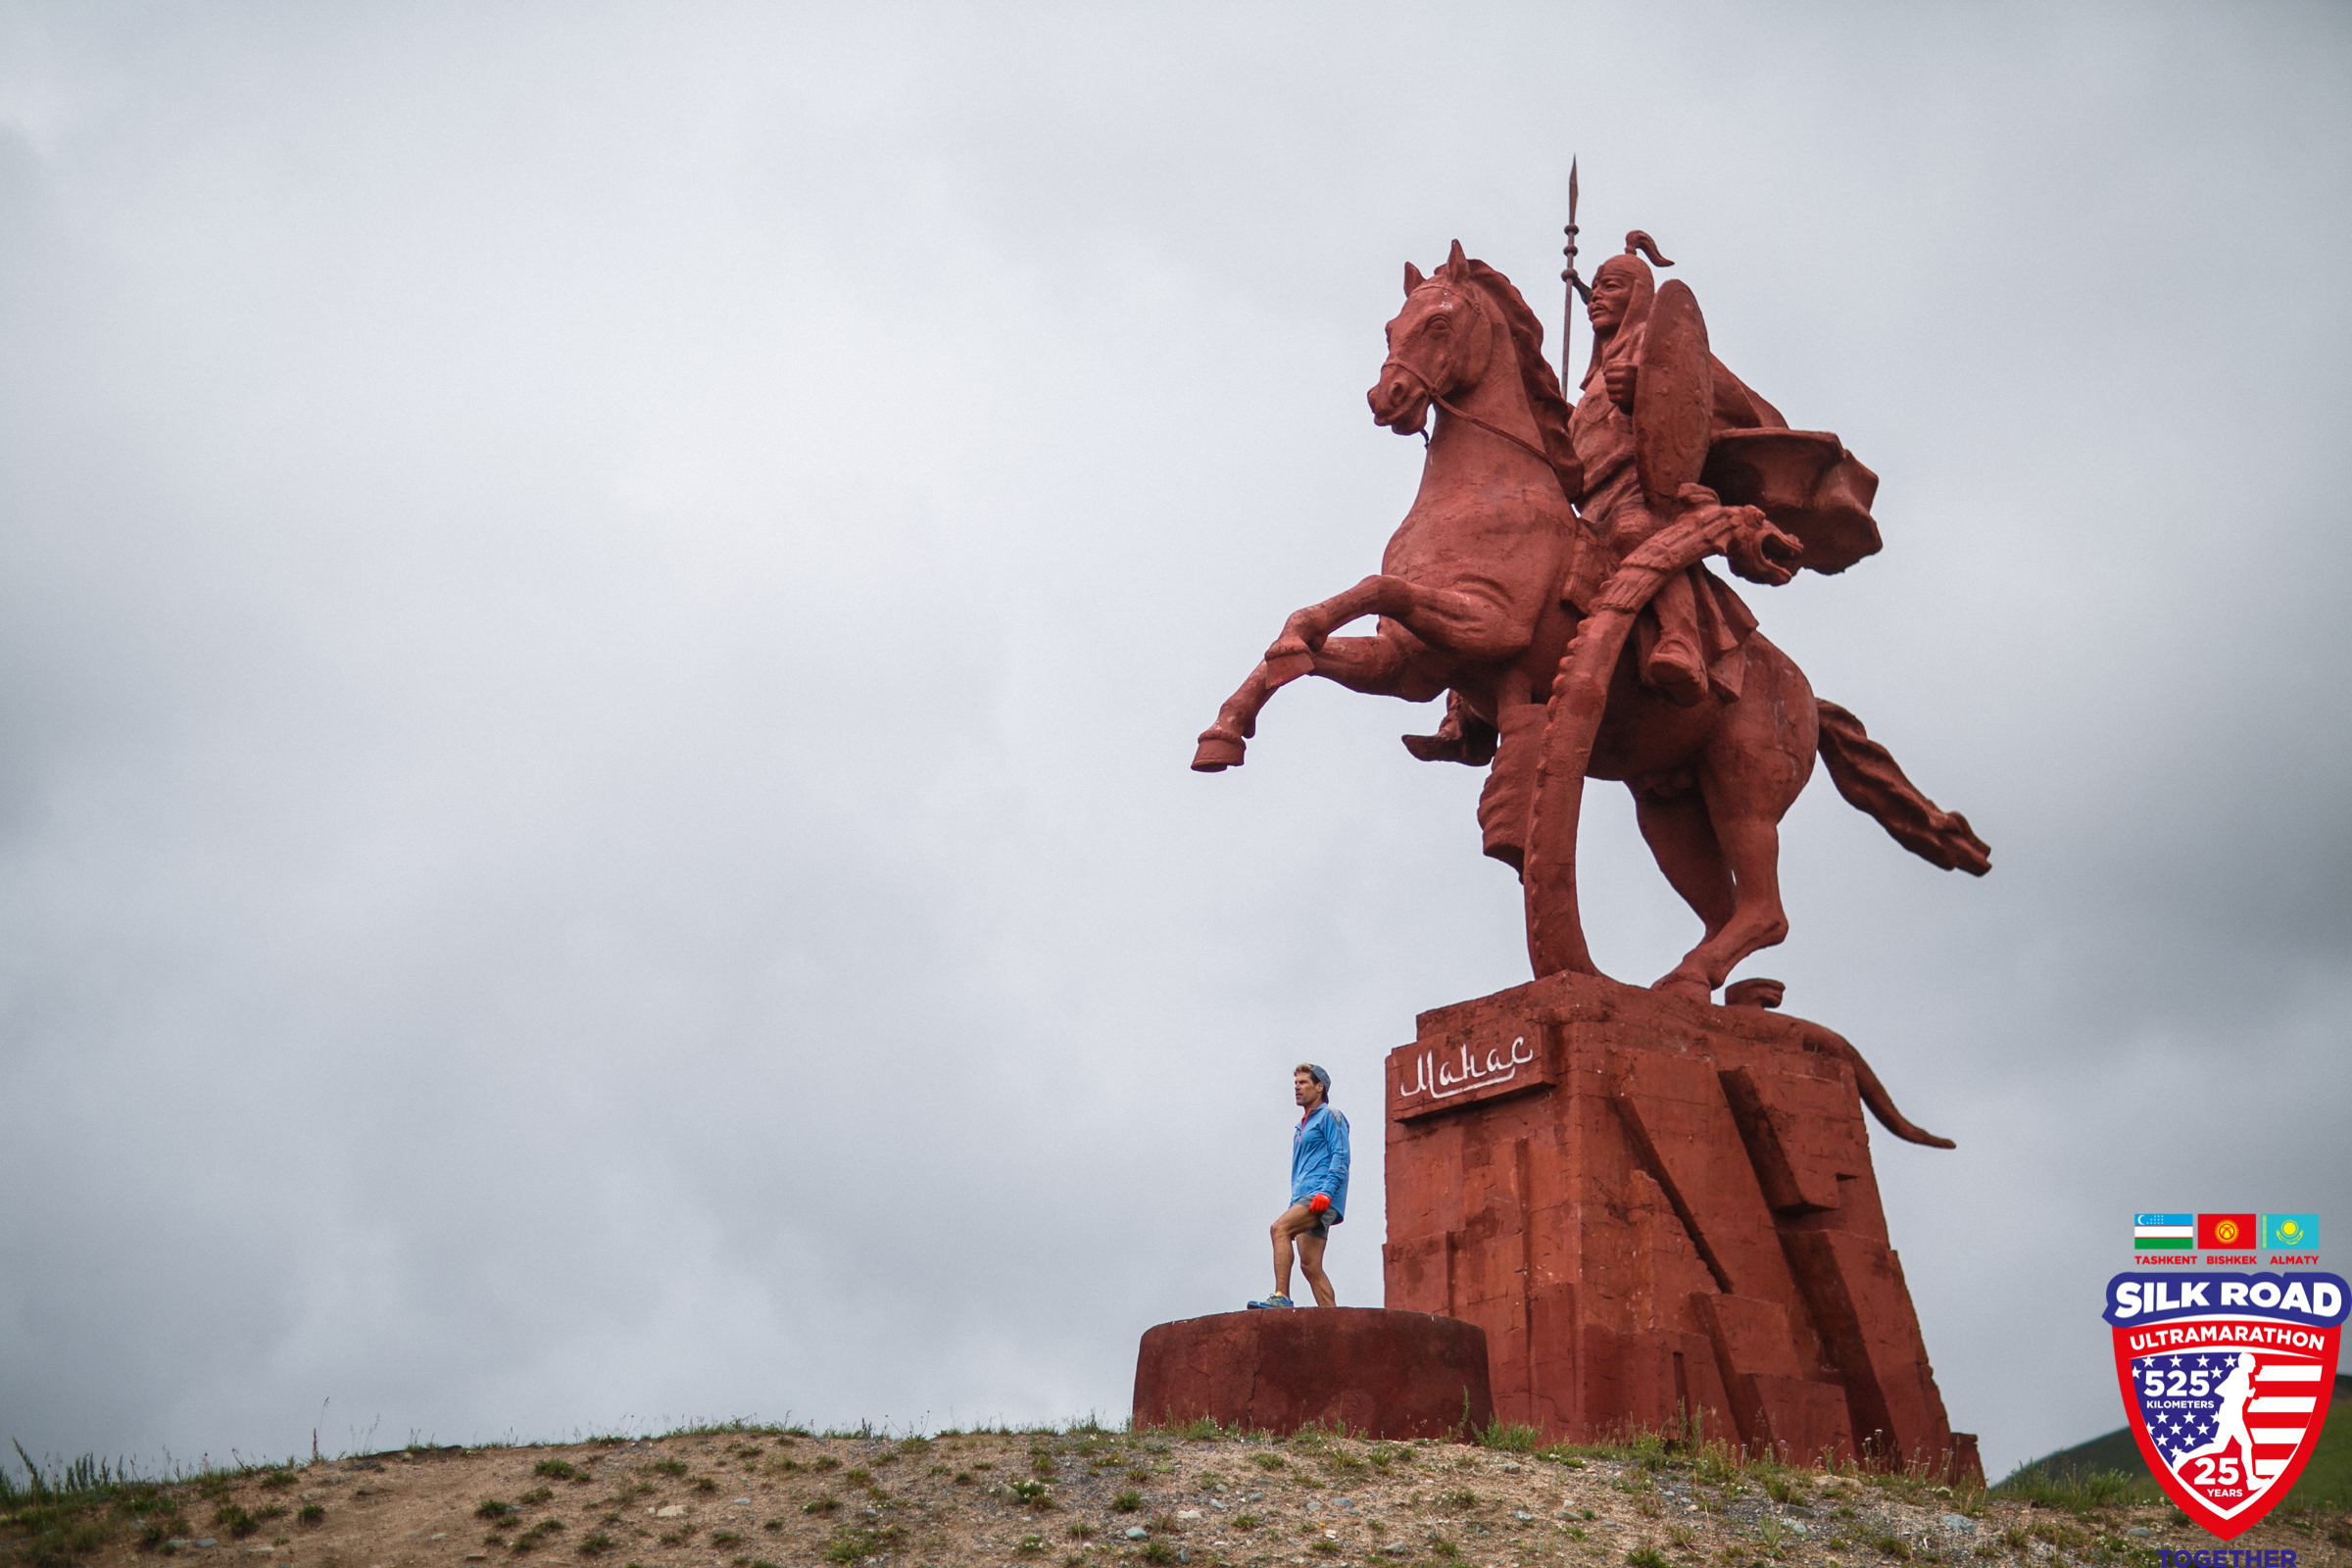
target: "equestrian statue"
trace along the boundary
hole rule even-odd
[[[1490,768],[1478,810],[1486,852],[1521,874],[1534,973],[1595,972],[1579,914],[1575,856],[1584,778],[1622,780],[1660,870],[1703,923],[1703,937],[1652,989],[1707,1001],[1750,953],[1782,941],[1788,930],[1778,886],[1779,824],[1821,759],[1838,790],[1910,851],[1938,867],[1984,874],[1990,854],[1962,815],[1937,808],[1844,709],[1816,698],[1799,667],[1764,636],[1739,594],[1707,565],[1717,555],[1744,581],[1779,586],[1800,569],[1836,574],[1882,547],[1871,510],[1878,479],[1830,433],[1799,430],[1711,355],[1697,300],[1679,279],[1658,287],[1651,266],[1672,266],[1641,230],[1584,285],[1574,276],[1572,229],[1569,282],[1585,295],[1595,343],[1574,406],[1544,358],[1542,323],[1504,274],[1453,247],[1432,274],[1405,266],[1403,310],[1387,325],[1388,355],[1368,398],[1377,424],[1427,440],[1420,490],[1372,576],[1295,614],[1200,740],[1192,766],[1210,773],[1241,764],[1261,709],[1279,687],[1310,673],[1367,694],[1447,703],[1436,734],[1402,737],[1413,757]],[[1777,982],[1735,985],[1726,1001],[1777,1005]],[[1334,635],[1363,616],[1378,616],[1373,635]]]

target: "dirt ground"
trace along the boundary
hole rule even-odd
[[[137,1520],[73,1558],[93,1568],[154,1568],[157,1556],[316,1568],[445,1568],[536,1556],[550,1568],[772,1568],[831,1561],[961,1565],[1176,1562],[1200,1565],[1590,1563],[1650,1568],[1881,1568],[1903,1561],[1977,1565],[2077,1563],[2160,1568],[2159,1548],[2211,1548],[2219,1544],[2166,1507],[2118,1507],[2078,1514],[1938,1490],[1919,1481],[1747,1469],[1664,1455],[1560,1460],[1453,1445],[1307,1439],[1288,1443],[1087,1432],[860,1439],[729,1432],[564,1446],[420,1449],[176,1488],[177,1513],[149,1515],[143,1543]],[[2294,1550],[2296,1568],[2327,1568],[2352,1554],[2326,1535],[2330,1522],[2272,1518],[2230,1544]]]

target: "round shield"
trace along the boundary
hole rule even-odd
[[[1711,362],[1704,320],[1691,290],[1678,279],[1659,288],[1650,310],[1640,354],[1633,414],[1637,468],[1651,511],[1665,515],[1681,486],[1699,480],[1708,452],[1713,403]]]

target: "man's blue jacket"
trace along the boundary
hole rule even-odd
[[[1294,1205],[1309,1200],[1318,1191],[1331,1198],[1330,1221],[1337,1224],[1345,1217],[1349,1164],[1348,1127],[1347,1119],[1326,1102],[1302,1119],[1295,1133],[1291,1200]]]

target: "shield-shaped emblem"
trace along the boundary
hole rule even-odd
[[[1637,469],[1651,512],[1662,518],[1673,514],[1673,499],[1683,485],[1698,481],[1706,462],[1712,418],[1712,366],[1704,321],[1691,290],[1678,279],[1659,289],[1651,305],[1640,353],[1633,413]]]
[[[2206,1271],[2195,1274],[2127,1273],[2109,1281],[2107,1318],[2113,1329],[2119,1377],[2130,1427],[2152,1475],[2192,1521],[2222,1540],[2234,1539],[2285,1496],[2319,1443],[2330,1400],[2348,1289],[2340,1276],[2315,1272],[2246,1274]]]

